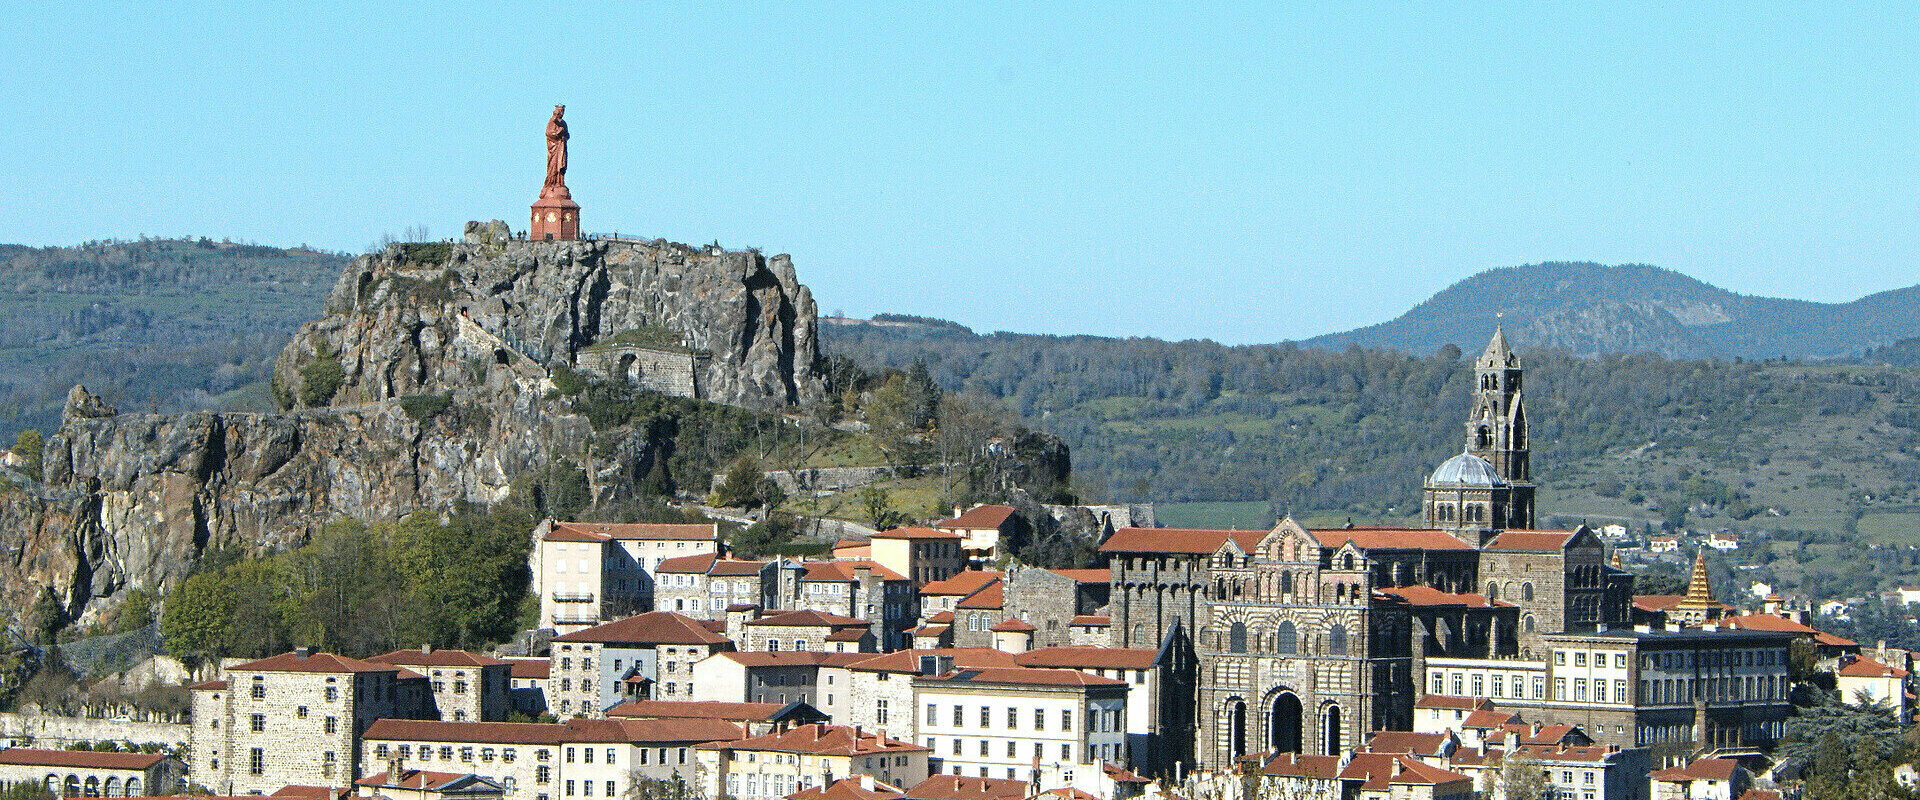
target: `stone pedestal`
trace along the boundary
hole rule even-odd
[[[567,196],[549,197],[543,196],[532,205],[529,238],[535,240],[575,240],[579,238],[579,218],[580,206]]]

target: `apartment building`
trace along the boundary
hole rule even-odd
[[[840,724],[873,729],[884,729],[910,741],[918,741],[914,678],[918,676],[936,676],[953,670],[989,667],[1011,668],[1019,666],[1011,655],[988,648],[941,648],[904,650],[880,655],[870,655],[843,666],[823,667],[820,672],[819,707]]]
[[[512,709],[512,665],[506,661],[463,650],[437,650],[427,645],[416,650],[401,650],[369,658],[369,662],[403,667],[428,678],[430,705],[425,716],[452,721],[503,721]]]
[[[871,622],[878,649],[885,651],[907,648],[911,645],[911,632],[918,618],[918,598],[914,582],[897,572],[871,560],[803,562],[794,587],[796,595],[774,605],[795,610],[809,610]]]
[[[928,748],[888,737],[884,731],[866,731],[846,726],[814,724],[742,740],[702,744],[695,748],[700,764],[701,789],[706,797],[728,796],[742,800],[776,800],[811,788],[828,786],[844,778],[864,775],[893,786],[914,785],[928,776]]]
[[[919,741],[930,750],[944,773],[1027,781],[1037,786],[1097,789],[1105,764],[1126,765],[1127,682],[1069,670],[1022,668],[959,669],[941,675],[915,677]]]
[[[801,702],[821,709],[838,701],[840,675],[835,669],[871,656],[863,653],[829,653],[813,651],[779,651],[775,652],[727,652],[717,654],[693,666],[696,690],[691,699],[702,701],[769,703]]]
[[[541,604],[541,624],[563,635],[653,607],[655,584],[654,573],[664,561],[679,557],[720,553],[718,524],[627,524],[544,521],[536,528],[530,567]]]
[[[965,563],[961,548],[963,537],[960,533],[925,527],[906,527],[877,532],[872,536],[868,546],[871,560],[910,579],[916,586],[949,578],[961,571]]]
[[[737,627],[738,642],[743,650],[758,652],[800,651],[842,652],[872,652],[875,648],[876,641],[869,621],[817,610],[797,610],[771,613],[758,619],[746,621]]]
[[[666,559],[655,570],[654,609],[679,613],[699,619],[715,620],[724,618],[727,607],[744,605],[764,606],[768,594],[776,582],[774,562],[724,558],[714,554],[703,554]]]
[[[1074,670],[1121,681],[1127,685],[1125,733],[1127,758],[1123,761],[1136,771],[1155,776],[1172,774],[1180,755],[1192,751],[1191,732],[1195,691],[1191,654],[1172,646],[1155,649],[1078,646],[1044,647],[1013,656],[1014,662],[1023,667]]]
[[[693,665],[715,653],[733,649],[732,642],[703,621],[670,612],[649,612],[556,637],[550,643],[550,675],[547,688],[550,713],[563,720],[576,716],[597,716],[618,703],[636,699],[690,699],[693,694]]]
[[[506,800],[559,800],[592,797],[629,797],[637,780],[694,782],[693,747],[705,742],[743,738],[741,727],[720,719],[647,720],[637,719],[576,719],[563,723],[455,722],[391,719],[374,722],[363,737],[361,757],[365,763],[420,769],[477,774],[500,785]]]
[[[1003,553],[1001,546],[1003,541],[1018,537],[1025,530],[1023,522],[1012,507],[1002,505],[978,505],[964,511],[957,508],[953,517],[933,524],[934,528],[961,534],[961,546],[970,569],[980,569],[996,562]]]
[[[300,649],[280,655],[225,667],[224,678],[192,685],[191,773],[195,782],[222,794],[267,793],[288,785],[344,785],[362,776],[359,759],[361,735],[375,720],[421,716],[426,697],[402,698],[401,680],[423,681],[423,677],[403,667]]]

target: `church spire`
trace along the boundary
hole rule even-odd
[[[1517,363],[1504,335],[1503,326],[1496,325],[1496,330],[1484,351],[1479,361],[1482,368],[1493,367],[1505,367],[1511,362]]]
[[[1531,480],[1527,422],[1522,393],[1524,373],[1505,336],[1503,328],[1498,326],[1482,354],[1474,363],[1475,388],[1466,425],[1466,451],[1490,463],[1499,477],[1513,487],[1512,498],[1502,519],[1494,521],[1496,528],[1528,529],[1534,526],[1534,486]]]
[[[1696,551],[1696,557],[1685,598],[1674,609],[1680,616],[1688,621],[1699,623],[1706,621],[1714,604],[1703,548]]]

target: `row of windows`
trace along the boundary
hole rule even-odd
[[[1526,681],[1523,676],[1517,675],[1494,674],[1454,672],[1448,673],[1436,671],[1431,674],[1431,693],[1438,695],[1522,699],[1526,698]],[[1532,675],[1532,699],[1545,699],[1545,677]],[[1449,675],[1451,682],[1451,692],[1447,691]],[[1470,677],[1471,694],[1468,690]]]
[[[1592,653],[1591,665],[1596,668],[1604,668],[1608,665],[1609,652],[1598,651]],[[1589,663],[1589,653],[1585,651],[1572,651],[1574,667],[1587,667]],[[1627,654],[1623,652],[1615,652],[1611,654],[1614,668],[1623,669],[1627,668]],[[1569,650],[1556,650],[1554,656],[1556,665],[1563,666],[1567,664]]]
[[[1277,625],[1272,633],[1267,635],[1262,645],[1263,652],[1283,654],[1294,654],[1300,651],[1296,626],[1291,621],[1283,620]],[[1227,631],[1226,650],[1233,653],[1247,653],[1249,646],[1249,629],[1245,622],[1234,621]],[[1336,625],[1329,630],[1326,637],[1326,652],[1331,655],[1347,655],[1349,647],[1349,635],[1346,627]]]
[[[1782,700],[1789,687],[1789,682],[1782,676],[1765,676],[1640,680],[1640,692],[1651,704],[1691,703],[1697,694],[1707,701]]]
[[[1707,667],[1754,667],[1778,666],[1784,664],[1785,652],[1780,650],[1733,650],[1729,651],[1710,651],[1696,655],[1692,651],[1643,654],[1642,659],[1642,669],[1690,669],[1696,666]]]
[[[1005,707],[1004,728],[1010,730],[1019,730],[1020,709],[1016,707]],[[993,728],[993,707],[983,705],[978,707],[978,728]],[[1073,731],[1074,711],[1067,709],[1061,709],[1058,716],[1058,730],[1066,732]],[[1044,709],[1035,708],[1031,710],[1031,728],[1036,731],[1046,731],[1046,713]],[[951,727],[966,727],[964,705],[951,705]],[[926,723],[931,726],[938,725],[938,706],[932,702],[925,705]],[[1109,714],[1117,721],[1119,711],[1096,709],[1090,720],[1097,725]],[[880,703],[883,710],[886,701],[881,699]]]

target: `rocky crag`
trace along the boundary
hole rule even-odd
[[[290,545],[339,517],[392,518],[417,510],[504,499],[517,476],[564,460],[583,465],[596,497],[632,492],[659,444],[648,431],[596,432],[562,387],[579,352],[599,342],[641,330],[699,354],[699,379],[705,399],[769,411],[823,398],[812,295],[798,283],[789,258],[652,241],[536,242],[512,240],[498,223],[469,225],[465,242],[399,245],[356,260],[335,285],[321,318],[302,327],[276,361],[274,385],[283,413],[121,414],[75,386],[58,432],[48,438],[38,478],[23,490],[0,493],[0,595],[17,623],[49,588],[69,620],[90,620],[105,612],[128,586],[164,591],[188,573],[199,554],[217,546],[263,551]]]

